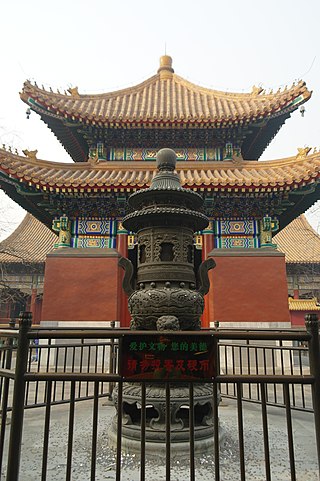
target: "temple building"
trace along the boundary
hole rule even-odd
[[[281,326],[290,323],[288,304],[285,258],[274,237],[312,205],[319,197],[319,177],[320,153],[301,147],[293,157],[262,162],[258,159],[284,123],[312,95],[302,80],[289,88],[272,93],[253,86],[251,93],[226,93],[197,86],[175,74],[170,56],[163,56],[157,74],[135,87],[99,95],[83,95],[76,86],[64,93],[47,91],[26,81],[20,97],[48,126],[72,158],[72,163],[60,163],[38,159],[36,151],[24,151],[24,156],[9,149],[0,149],[0,187],[14,200],[57,235],[53,250],[47,255],[45,273],[42,315],[42,323],[101,322],[117,318],[124,327],[129,322],[118,263],[119,256],[123,255],[135,260],[138,247],[133,233],[125,231],[121,222],[128,209],[127,198],[132,192],[149,186],[155,172],[155,158],[158,150],[166,146],[174,149],[178,157],[177,169],[183,186],[198,192],[204,197],[204,210],[210,221],[208,227],[194,236],[194,255],[197,264],[209,256],[214,257],[217,267],[211,272],[212,286],[207,296],[203,325],[216,321],[228,323],[270,323]]]

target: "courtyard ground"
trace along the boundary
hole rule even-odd
[[[318,472],[313,414],[293,411],[293,426],[297,480],[302,481],[318,481]],[[20,476],[21,481],[40,481],[43,440],[44,408],[26,409],[24,428]],[[244,403],[244,432],[246,481],[265,481],[263,438],[260,405]],[[235,401],[227,399],[223,401],[219,409],[219,417],[224,439],[221,448],[221,481],[240,481],[240,470],[238,448],[237,414]],[[92,404],[88,400],[76,404],[73,450],[72,481],[88,481],[90,477],[91,447]],[[47,481],[61,481],[66,479],[67,442],[68,430],[68,407],[64,405],[52,406]],[[291,481],[286,431],[285,414],[283,409],[271,407],[268,410],[268,422],[272,481]],[[112,418],[115,413],[114,407],[101,399],[99,407],[98,449],[96,460],[96,481],[115,480],[115,453],[108,446],[108,436]],[[213,453],[206,453],[196,458],[196,481],[214,481],[214,462]],[[123,454],[122,463],[122,481],[136,481],[140,480],[138,456]],[[146,476],[147,481],[165,481],[165,461],[159,458],[147,459]],[[172,468],[171,481],[185,481],[190,479],[188,459],[179,458],[171,459]],[[6,466],[4,464],[1,479],[5,481]]]

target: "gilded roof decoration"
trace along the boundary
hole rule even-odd
[[[37,155],[38,151],[36,150],[30,151],[27,149],[26,149],[22,151],[25,156],[31,159],[36,159],[37,157]]]
[[[229,161],[218,162],[212,161],[194,163],[186,161],[178,161],[177,168],[183,186],[197,188],[213,189],[232,188],[250,189],[263,192],[289,190],[308,185],[315,182],[320,177],[320,153],[317,152],[301,159],[294,157],[277,160],[260,162],[256,161],[241,161],[237,162]],[[149,186],[155,173],[155,163],[147,161],[124,162],[116,161],[73,163],[58,163],[19,156],[9,151],[0,149],[0,159],[1,171],[11,177],[25,182],[29,182],[41,189],[52,188],[52,190],[65,188],[74,189],[91,187],[96,188],[137,188]]]
[[[304,158],[308,155],[311,150],[311,147],[305,147],[303,148],[297,148],[298,152],[297,156],[296,154],[296,159],[299,159]]]
[[[310,225],[304,215],[301,215],[294,220],[277,234],[274,238],[274,241],[281,252],[285,253],[286,262],[290,264],[304,263],[307,264],[320,264],[320,237]]]
[[[235,123],[240,125],[264,118],[276,117],[286,112],[290,112],[310,98],[311,94],[303,81],[293,84],[290,88],[269,93],[258,87],[254,87],[250,93],[232,93],[213,90],[196,85],[186,80],[174,73],[171,56],[163,56],[160,60],[160,67],[157,74],[136,86],[117,91],[102,94],[90,95],[79,94],[78,87],[68,89],[69,95],[56,93],[42,89],[27,80],[24,85],[21,97],[30,107],[49,116],[58,117],[101,125],[111,125],[118,127],[125,124],[128,126],[132,125],[161,123],[167,125],[188,123],[190,127],[201,125],[222,126]]]

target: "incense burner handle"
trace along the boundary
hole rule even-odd
[[[123,268],[125,272],[122,284],[123,289],[128,296],[129,296],[134,292],[132,280],[133,278],[134,270],[132,262],[128,259],[122,256],[119,260],[118,265],[122,268]]]
[[[216,265],[215,261],[211,258],[209,258],[201,263],[198,270],[197,274],[198,282],[199,287],[198,292],[203,296],[208,293],[210,287],[210,283],[208,273],[209,270],[213,269]]]

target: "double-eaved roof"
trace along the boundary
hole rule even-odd
[[[82,95],[77,88],[69,89],[69,94],[49,92],[26,81],[21,97],[50,127],[77,163],[58,163],[41,160],[36,157],[36,152],[24,151],[25,157],[8,150],[0,149],[0,185],[7,194],[49,227],[59,209],[60,203],[54,214],[50,204],[53,198],[92,195],[102,196],[107,204],[108,193],[129,193],[140,188],[148,187],[155,173],[156,165],[154,161],[127,160],[120,155],[119,160],[104,160],[95,154],[89,156],[89,148],[100,143],[101,137],[106,148],[121,150],[123,146],[138,149],[136,145],[122,143],[130,138],[144,146],[143,141],[159,140],[160,147],[179,148],[174,141],[186,141],[185,149],[226,148],[224,142],[233,131],[234,139],[240,141],[242,153],[236,145],[227,160],[179,160],[176,165],[182,185],[201,192],[212,197],[220,192],[229,195],[271,197],[272,211],[279,216],[281,229],[319,199],[320,181],[320,152],[309,153],[309,148],[300,149],[296,156],[284,159],[260,162],[257,159],[287,117],[312,95],[303,82],[299,82],[290,88],[274,93],[267,93],[260,88],[254,87],[250,93],[226,93],[197,86],[176,75],[172,67],[172,60],[168,55],[160,58],[160,67],[156,75],[137,86],[100,95]],[[107,138],[119,141],[119,145],[108,144]],[[147,132],[154,132],[150,140]],[[196,146],[192,145],[195,140],[201,143]],[[153,145],[155,152],[158,145]]]
[[[311,93],[302,80],[290,88],[274,92],[266,92],[261,88],[253,87],[251,93],[232,93],[213,90],[196,85],[175,74],[172,65],[172,57],[162,56],[157,74],[136,86],[113,92],[95,95],[83,94],[73,87],[64,93],[48,91],[26,81],[20,96],[31,109],[38,113],[51,129],[75,161],[87,161],[89,147],[88,142],[92,141],[88,129],[81,132],[81,128],[89,126],[94,129],[115,130],[140,129],[144,135],[146,130],[163,129],[211,129],[215,131],[222,129],[240,129],[243,143],[242,152],[244,159],[257,159],[291,113],[311,97]]]

